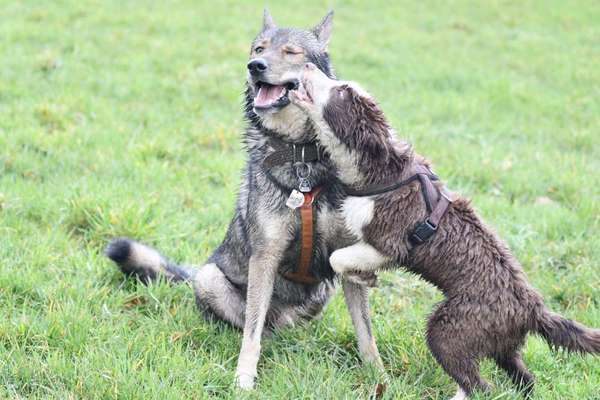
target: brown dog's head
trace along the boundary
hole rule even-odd
[[[334,134],[339,137],[345,137],[365,129],[358,129],[360,124],[368,124],[372,128],[380,125],[387,135],[388,127],[382,112],[373,98],[355,82],[343,81],[338,81],[327,76],[312,63],[307,63],[304,67],[300,79],[300,85],[298,89],[291,92],[291,102],[307,113],[316,124],[327,123]]]
[[[299,88],[291,92],[291,101],[306,113],[316,127],[317,136],[325,146],[331,146],[344,145],[346,149],[360,153],[360,158],[366,156],[387,159],[389,147],[385,145],[392,139],[392,130],[385,118],[383,112],[374,99],[355,82],[339,81],[332,79],[321,72],[315,65],[308,63],[304,68],[301,76]],[[330,141],[332,136],[338,140]]]
[[[318,139],[329,152],[337,168],[339,178],[346,184],[355,184],[359,182],[371,182],[386,181],[394,178],[397,171],[401,171],[411,162],[412,156],[410,145],[395,138],[382,110],[373,97],[354,82],[338,81],[328,77],[312,64],[307,64],[304,68],[300,81],[300,87],[290,93],[291,102],[304,111],[312,122]]]

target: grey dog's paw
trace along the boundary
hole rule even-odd
[[[363,285],[369,287],[378,287],[378,278],[376,272],[366,271],[352,271],[354,272],[349,272],[343,277],[347,280],[351,282],[359,285]]]
[[[254,389],[255,385],[255,376],[251,374],[247,374],[238,372],[236,374],[236,384],[239,389],[244,390],[250,390]]]

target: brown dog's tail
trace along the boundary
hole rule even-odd
[[[600,354],[600,330],[590,328],[552,312],[544,307],[537,316],[535,330],[540,335],[553,347],[559,347],[571,352]]]

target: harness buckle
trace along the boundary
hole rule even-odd
[[[424,221],[417,225],[414,230],[409,237],[409,241],[415,246],[421,245],[427,241],[430,237],[434,235],[438,228],[438,226],[434,224],[428,219]]]

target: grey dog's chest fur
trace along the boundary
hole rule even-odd
[[[248,282],[248,261],[253,253],[274,243],[266,243],[260,232],[268,223],[286,227],[289,234],[292,239],[281,258],[274,286],[273,299],[286,304],[302,304],[308,301],[325,302],[331,293],[333,285],[334,274],[329,261],[330,254],[335,250],[351,243],[353,239],[346,229],[343,219],[337,211],[341,204],[343,197],[340,184],[334,174],[335,170],[326,162],[312,163],[311,183],[313,187],[322,186],[322,192],[315,205],[316,214],[315,239],[311,273],[323,282],[316,285],[305,285],[292,282],[282,277],[281,273],[292,270],[297,270],[301,242],[300,238],[301,224],[299,212],[288,208],[285,203],[291,191],[297,184],[297,178],[290,162],[266,171],[261,164],[265,156],[272,150],[266,143],[266,132],[250,129],[248,148],[250,155],[238,196],[235,213],[224,242],[216,251],[211,258],[232,282],[244,291]]]

